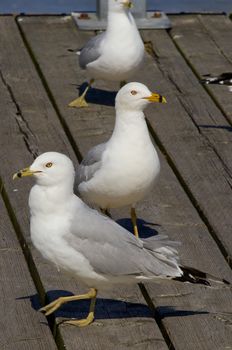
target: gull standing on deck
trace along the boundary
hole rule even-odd
[[[71,107],[86,107],[87,105],[85,98],[87,92],[94,80],[95,79],[99,79],[122,82],[130,78],[136,71],[142,62],[144,55],[144,45],[133,17],[130,11],[131,1],[125,0],[108,0],[108,12],[107,27],[106,31],[96,36],[89,40],[79,53],[79,63],[81,68],[86,70],[91,79],[83,94],[68,105]]]
[[[64,322],[78,326],[86,326],[94,320],[94,312],[97,293],[98,289],[110,287],[117,288],[118,283],[135,284],[142,281],[159,281],[171,279],[209,285],[206,274],[197,270],[179,265],[177,252],[174,247],[176,243],[167,240],[166,236],[160,235],[145,240],[137,239],[126,230],[109,218],[88,207],[73,193],[74,173],[74,168],[70,159],[62,154],[54,152],[48,152],[39,156],[30,167],[24,169],[15,174],[14,177],[35,176],[36,183],[32,188],[29,196],[31,241],[44,257],[53,263],[60,269],[87,285],[91,289],[86,294],[61,297],[40,309],[48,315],[58,309],[61,305],[70,301],[85,299],[91,299],[89,314],[87,318],[82,320],[69,320]],[[229,283],[223,279],[223,283]]]
[[[91,149],[81,163],[76,174],[76,190],[85,201],[89,203],[98,205],[103,210],[131,205],[131,218],[133,225],[134,233],[138,238],[138,231],[136,221],[135,205],[138,201],[142,200],[145,196],[152,188],[160,170],[160,164],[157,152],[151,141],[143,110],[151,102],[158,102],[165,103],[166,99],[158,94],[150,91],[144,84],[133,82],[125,85],[118,93],[116,97],[116,117],[115,126],[111,137],[106,143],[100,144]]]

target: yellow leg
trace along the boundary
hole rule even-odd
[[[149,55],[154,56],[155,56],[155,54],[151,41],[146,42],[144,44],[145,50]]]
[[[64,297],[60,297],[47,305],[41,308],[39,311],[44,312],[46,316],[47,316],[54,312],[55,311],[64,304],[71,301],[87,299],[93,299],[94,301],[95,299],[94,304],[92,308],[93,310],[89,310],[93,313],[92,318],[93,321],[94,314],[94,308],[97,294],[97,290],[93,288],[91,288],[89,292],[85,294],[79,295],[70,296]],[[92,300],[91,300],[91,304],[92,304]]]
[[[94,81],[94,79],[91,79],[88,85],[84,91],[81,96],[80,96],[76,99],[71,102],[70,102],[68,106],[70,107],[79,108],[88,107],[88,105],[85,99],[85,97],[89,89],[93,83]]]
[[[138,239],[139,237],[137,225],[137,218],[135,210],[136,209],[132,207],[131,210],[131,219],[133,226],[134,234]]]
[[[92,323],[94,319],[94,312],[95,308],[96,300],[97,291],[95,289],[95,296],[91,298],[90,309],[89,308],[89,313],[86,319],[78,320],[67,320],[62,323],[69,324],[76,326],[83,327],[88,325]]]

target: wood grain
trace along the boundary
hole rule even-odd
[[[172,16],[173,29],[170,34],[178,46],[182,53],[192,66],[200,79],[205,74],[214,74],[219,75],[224,72],[232,72],[232,24],[230,19],[226,16],[204,16],[200,15],[196,16]],[[232,103],[231,94],[226,87],[215,85],[209,85],[205,87],[213,97],[216,102],[227,118],[230,124],[232,123]],[[225,123],[216,125],[218,126],[217,131],[221,128],[225,128],[230,136],[231,128]]]
[[[46,318],[35,310],[35,306],[38,301],[37,293],[28,269],[24,256],[5,207],[2,199],[0,196],[0,265],[1,285],[0,289],[1,293],[0,306],[0,311],[1,315],[0,322],[0,348],[3,350],[27,350],[25,349],[45,350],[49,349],[53,350],[57,349],[56,345],[47,323]]]

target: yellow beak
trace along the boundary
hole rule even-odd
[[[145,97],[143,98],[151,102],[167,103],[166,98],[162,96],[157,93],[152,93],[149,97]]]
[[[123,4],[125,8],[129,8],[129,9],[133,7],[132,1],[123,1]]]
[[[26,167],[28,168],[25,168],[19,171],[13,175],[13,180],[17,178],[25,177],[27,176],[31,176],[35,174],[35,173],[39,173],[42,171],[36,171],[30,170],[30,167]]]

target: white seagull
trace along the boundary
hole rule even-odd
[[[15,174],[13,178],[17,177],[32,176],[37,180],[30,192],[29,198],[31,239],[34,245],[44,257],[53,263],[60,269],[87,285],[90,289],[87,294],[61,297],[41,309],[48,316],[63,304],[70,301],[84,299],[91,299],[89,314],[87,318],[82,320],[68,320],[67,323],[79,326],[86,326],[94,320],[94,309],[98,289],[116,286],[120,283],[135,284],[142,281],[166,280],[171,279],[209,285],[205,273],[179,265],[177,252],[175,248],[175,242],[168,241],[165,236],[157,236],[144,240],[138,239],[111,219],[90,208],[79,199],[73,192],[73,187],[75,172],[71,160],[65,155],[54,152],[48,152],[39,156],[30,167],[24,169]]]
[[[90,204],[97,204],[104,212],[111,208],[127,206],[131,206],[131,218],[133,225],[134,233],[138,238],[138,233],[135,208],[136,203],[144,198],[151,190],[160,171],[160,163],[158,155],[152,142],[151,141],[143,110],[150,102],[158,102],[165,103],[166,99],[158,94],[150,91],[145,85],[135,82],[127,84],[120,89],[116,97],[116,117],[115,126],[112,135],[109,140],[105,143],[100,144],[91,149],[84,158],[77,170],[75,186],[76,192],[81,196],[83,200]]]
[[[79,64],[81,68],[86,70],[87,74],[91,78],[89,83],[83,94],[68,105],[71,107],[86,107],[87,105],[85,98],[87,91],[95,79],[99,79],[122,82],[128,79],[136,72],[143,60],[144,54],[144,45],[133,17],[130,11],[131,1],[125,0],[108,0],[108,14],[107,27],[106,31],[94,37],[88,41],[82,49],[78,52],[79,56]]]

